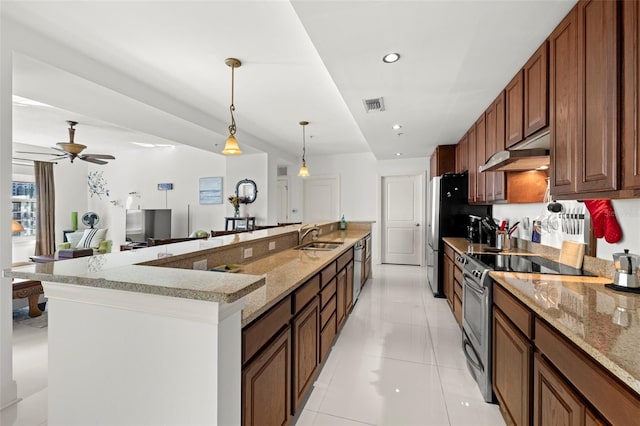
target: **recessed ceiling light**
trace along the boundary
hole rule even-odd
[[[403,154],[400,152],[398,152],[394,155],[398,156],[402,156]]]
[[[402,128],[402,125],[399,124],[395,124],[391,127],[395,130],[400,130],[398,129]]]
[[[390,53],[383,56],[383,62],[388,63],[392,63],[396,62],[400,59],[400,55],[397,53]]]

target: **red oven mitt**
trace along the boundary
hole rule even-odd
[[[617,243],[622,237],[622,231],[616,218],[614,210],[610,200],[585,200],[584,202],[591,215],[594,234],[597,238],[601,238],[604,236],[606,241],[609,243]]]

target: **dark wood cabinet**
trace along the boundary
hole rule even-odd
[[[439,176],[445,173],[453,173],[456,168],[456,145],[438,145],[431,156],[430,163],[430,177]]]
[[[465,134],[456,146],[456,173],[462,173],[468,170],[468,143],[467,134]]]
[[[505,144],[507,148],[512,146],[524,139],[524,132],[523,128],[524,112],[523,108],[524,102],[524,74],[521,69],[505,88],[506,116],[505,119],[506,137]]]
[[[475,125],[476,131],[476,168],[486,162],[486,127],[485,114],[483,113],[477,121]],[[476,173],[476,203],[483,204],[486,200],[486,173]]]
[[[350,261],[347,265],[346,270],[346,294],[345,298],[346,312],[350,312],[353,302],[353,297],[354,275],[354,262]]]
[[[485,158],[488,159],[497,152],[505,149],[505,96],[503,91],[489,107],[485,110],[486,123],[486,149]],[[483,172],[485,183],[485,200],[491,202],[501,202],[506,200],[506,185],[505,172]]]
[[[443,259],[443,291],[451,309],[453,309],[454,301],[454,270],[455,266],[454,261],[447,253],[448,250],[451,250],[449,246],[445,244],[445,255]]]
[[[623,107],[622,120],[622,190],[635,190],[640,189],[640,103],[639,95],[640,85],[640,4],[636,1],[626,1],[621,3],[623,8],[623,37],[622,41],[623,63],[623,76],[624,74],[622,97]]]
[[[536,354],[534,361],[534,400],[533,426],[546,426],[550,425],[559,426],[585,426],[585,406],[580,399],[565,382],[539,354]]]
[[[346,298],[346,286],[347,288],[346,270],[340,270],[337,275],[337,306],[336,310],[337,316],[337,328],[339,331],[342,326],[346,316],[345,304]]]
[[[468,154],[468,202],[473,205],[477,200],[477,180],[478,170],[476,154],[476,129],[474,124],[469,130],[467,134]]]
[[[292,414],[296,412],[302,399],[304,398],[312,383],[319,364],[320,350],[320,328],[319,324],[320,308],[318,297],[316,295],[303,310],[293,318],[291,326],[292,334],[293,366],[292,380],[293,384]]]
[[[618,2],[608,1],[587,0],[578,3],[578,104],[580,108],[578,115],[578,124],[577,169],[578,175],[576,191],[580,193],[615,190],[619,189],[618,113],[618,65]]]
[[[575,193],[576,165],[575,147],[578,136],[578,122],[577,118],[578,110],[578,43],[577,10],[575,7],[562,21],[549,37],[550,108],[550,154],[551,158],[550,177],[550,185],[552,194],[559,195]]]
[[[286,327],[261,353],[242,370],[242,422],[244,426],[276,426],[287,425],[291,418],[290,402],[291,398],[291,352],[290,327]]]
[[[524,136],[525,138],[548,126],[548,49],[546,40],[532,56],[523,67],[524,77]]]
[[[509,417],[508,423],[518,426],[530,425],[531,387],[531,365],[533,350],[533,346],[525,336],[503,315],[499,309],[494,308],[493,329],[493,386],[494,392],[502,408],[503,413]]]

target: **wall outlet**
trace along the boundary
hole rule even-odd
[[[202,259],[204,260],[197,261],[193,263],[193,269],[196,270],[207,270],[207,259]]]
[[[268,248],[270,251],[275,249],[276,247],[276,242],[274,241],[270,241],[269,244]]]
[[[243,258],[246,259],[252,257],[253,252],[252,248],[246,248],[244,249]]]

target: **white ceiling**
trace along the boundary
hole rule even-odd
[[[576,0],[528,1],[320,1],[54,1],[34,2],[1,0],[3,24],[16,23],[42,35],[42,52],[14,56],[14,94],[56,107],[15,105],[14,110],[14,141],[48,147],[67,138],[65,119],[79,121],[76,140],[89,146],[91,152],[108,153],[132,147],[131,141],[187,144],[219,153],[229,124],[231,70],[223,63],[226,57],[238,57],[244,64],[236,70],[235,100],[239,142],[246,152],[273,151],[294,162],[301,152],[302,134],[298,121],[307,120],[307,159],[311,166],[315,155],[371,151],[379,159],[395,158],[396,151],[407,157],[429,156],[436,145],[456,142],[572,7]],[[362,99],[384,96],[386,111],[366,114]],[[400,53],[401,59],[397,64],[383,64],[381,57],[391,51]],[[398,132],[390,128],[395,122],[404,126]]]

